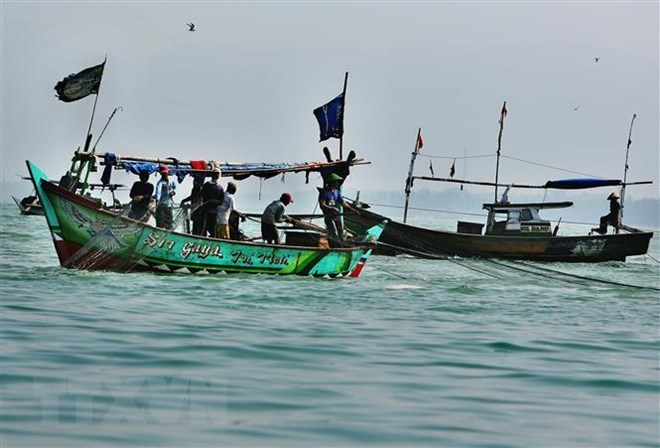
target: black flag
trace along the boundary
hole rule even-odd
[[[88,68],[76,74],[72,74],[59,81],[54,88],[57,93],[58,99],[64,102],[72,102],[84,98],[89,95],[98,93],[104,68],[105,60],[102,64]]]

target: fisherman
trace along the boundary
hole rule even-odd
[[[73,187],[75,182],[70,170],[67,170],[65,174],[60,178],[59,182],[59,186],[68,190],[72,190],[75,189],[71,187]]]
[[[147,221],[149,218],[149,206],[154,190],[154,185],[149,182],[149,172],[143,168],[139,173],[139,181],[134,182],[130,191],[129,195],[132,200],[130,205],[129,218],[130,218],[142,221]]]
[[[233,182],[229,182],[227,186],[222,204],[218,205],[217,220],[217,228],[216,233],[218,238],[227,239],[231,239],[229,220],[230,214],[237,213],[239,217],[245,220],[245,216],[241,212],[236,211],[235,206],[234,195],[237,190],[237,185]]]
[[[617,201],[621,198],[617,194],[613,192],[607,198],[610,202],[610,213],[600,218],[600,227],[592,229],[592,232],[596,232],[602,235],[606,234],[608,225],[612,225],[614,227],[617,234],[619,233],[620,223],[621,204]]]
[[[279,234],[276,227],[276,223],[285,222],[294,223],[295,219],[289,217],[284,214],[285,207],[294,202],[291,195],[288,193],[283,193],[279,199],[272,202],[267,206],[262,215],[261,220],[261,227],[262,237],[265,243],[281,244]]]
[[[205,225],[201,235],[205,236],[216,237],[217,219],[219,205],[223,202],[225,193],[223,187],[218,183],[221,176],[220,169],[216,168],[211,172],[211,179],[203,185],[201,193],[205,210]]]
[[[344,179],[335,173],[331,173],[327,178],[325,187],[319,191],[319,204],[323,214],[325,223],[327,229],[328,235],[336,240],[343,240],[344,236],[344,232],[342,220],[342,216],[340,207],[344,207],[348,209],[355,210],[345,202],[339,191],[339,185]]]
[[[156,225],[159,227],[170,230],[173,228],[173,201],[172,197],[175,195],[176,185],[173,180],[169,180],[169,168],[165,165],[161,165],[159,168],[159,172],[161,176],[155,187],[156,211]]]
[[[202,235],[204,229],[205,213],[203,206],[203,201],[201,193],[204,182],[204,176],[196,173],[193,177],[193,187],[190,195],[181,201],[182,206],[185,203],[190,202],[191,213],[190,214],[190,218],[192,222],[192,235]]]

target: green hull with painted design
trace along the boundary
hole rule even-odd
[[[123,216],[99,207],[98,203],[49,182],[47,176],[35,165],[28,161],[27,165],[51,232],[61,265],[68,268],[113,270],[121,272],[144,271],[191,273],[253,273],[286,275],[339,276],[358,276],[385,226],[385,221],[369,229],[359,246],[348,248],[327,248],[264,244],[207,238],[162,229]]]

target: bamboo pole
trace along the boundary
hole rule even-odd
[[[405,189],[405,193],[406,197],[405,202],[403,222],[406,223],[409,203],[409,198],[411,190],[414,177],[413,178],[414,165],[416,157],[419,151],[419,144],[421,133],[421,128],[422,127],[418,128],[418,133],[415,140],[414,149],[411,155],[411,158],[408,176],[406,182]]]
[[[517,188],[530,189],[546,189],[545,185],[508,184],[497,184],[492,182],[470,181],[462,180],[458,179],[442,178],[423,176],[413,176],[413,179],[417,179],[429,181],[437,181],[455,183],[488,186],[496,186]],[[635,182],[628,182],[617,184],[622,186],[633,185],[653,184],[653,181],[637,181]],[[606,186],[599,186],[591,188],[602,188]]]
[[[346,162],[339,160],[331,162],[303,162],[289,168],[269,168],[257,169],[261,171],[271,170],[276,171],[282,171],[292,169],[302,169],[306,170],[311,168],[316,169],[335,166]],[[118,163],[123,161],[130,162],[142,162],[162,164],[175,164],[175,159],[171,158],[144,157],[140,156],[126,156],[116,155],[116,160]],[[216,166],[234,166],[238,167],[246,164],[245,163],[233,162],[210,161],[206,164],[212,163]],[[360,159],[354,159],[350,165],[360,165],[371,164],[371,162]],[[176,159],[176,163],[183,165],[190,165],[191,160],[182,160]],[[212,167],[206,170],[182,169],[182,170],[194,172],[195,171],[201,172],[208,171],[212,171]],[[106,153],[95,153],[94,156],[100,159],[104,159]],[[302,165],[306,165],[303,169]]]
[[[629,150],[632,142],[631,138],[634,121],[636,119],[636,115],[634,112],[633,114],[630,125],[628,138],[627,142],[625,162],[623,182],[623,185],[620,191],[621,201],[620,219],[619,222],[621,223],[623,218],[624,208],[625,189],[626,185],[627,174],[629,167],[628,162],[629,154]]]
[[[504,101],[501,112],[501,115],[499,123],[500,127],[498,136],[497,157],[496,165],[495,182],[495,195],[494,202],[497,202],[499,173],[499,168],[501,145],[501,140],[503,131],[503,127],[504,119],[507,114],[506,101]]]

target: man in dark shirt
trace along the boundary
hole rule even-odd
[[[204,183],[204,179],[203,175],[195,175],[193,178],[193,187],[190,196],[184,198],[181,202],[182,205],[190,201],[190,218],[192,222],[192,235],[202,235],[204,230],[205,211],[203,205],[203,201],[201,193]]]
[[[136,181],[133,185],[129,194],[132,199],[129,214],[128,216],[133,219],[144,221],[148,220],[149,216],[149,211],[148,209],[154,188],[153,184],[148,182],[149,174],[147,170],[141,170],[139,174],[140,181]]]
[[[211,179],[203,185],[201,193],[203,201],[203,205],[206,211],[205,216],[205,225],[202,235],[206,236],[207,232],[210,237],[216,237],[217,218],[218,206],[224,201],[224,190],[219,181],[221,173],[219,169],[212,170]]]
[[[327,179],[327,185],[320,191],[319,198],[319,204],[323,214],[326,227],[328,232],[328,236],[335,240],[342,240],[344,237],[344,232],[342,218],[342,207],[353,210],[344,200],[339,190],[339,186],[343,178],[333,172]]]
[[[619,233],[621,204],[618,202],[619,196],[615,193],[611,193],[607,198],[610,202],[610,213],[600,218],[600,227],[591,230],[594,231],[602,235],[607,233],[607,226],[612,225],[615,229],[616,233]]]

